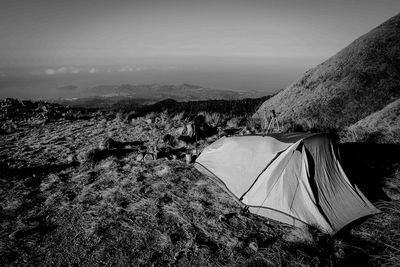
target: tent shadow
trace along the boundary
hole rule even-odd
[[[395,164],[400,162],[400,145],[388,144],[349,143],[339,144],[339,147],[341,164],[350,182],[358,186],[359,188],[370,201],[375,202],[379,200],[391,200],[384,192],[383,189],[385,177],[389,176],[393,173]]]
[[[114,156],[118,158],[125,156],[130,153],[139,151],[139,150],[135,148],[131,149],[123,148],[125,149],[110,149],[100,150],[96,150],[94,157],[93,155],[93,160],[97,162],[105,159],[111,156]]]
[[[34,177],[36,176],[41,177],[50,173],[59,172],[65,169],[73,167],[74,168],[80,165],[78,162],[70,162],[72,163],[52,164],[46,164],[35,166],[19,168],[4,168],[0,173],[0,178],[5,179],[8,177],[18,177],[18,179],[24,179],[28,177]],[[35,182],[28,182],[28,186],[36,187],[38,182],[40,184],[41,179],[34,178]]]

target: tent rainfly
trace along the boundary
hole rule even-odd
[[[370,202],[357,187],[349,181],[338,160],[338,153],[336,147],[327,134],[303,134],[269,135],[252,135],[224,137],[205,148],[196,160],[195,167],[216,182],[225,190],[243,205],[248,207],[250,212],[256,214],[295,226],[312,225],[327,233],[333,235],[348,224],[357,219],[380,212]]]

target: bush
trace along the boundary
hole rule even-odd
[[[340,132],[340,140],[342,143],[347,142],[354,142],[375,143],[379,143],[396,144],[400,143],[400,129],[392,128],[387,129],[385,128],[374,128],[374,129],[367,127],[349,127]]]
[[[249,130],[253,132],[260,132],[262,127],[261,126],[261,119],[259,117],[253,118],[255,117],[249,117],[247,120],[246,125]]]
[[[164,100],[151,105],[140,106],[134,105],[124,105],[124,103],[115,106],[115,110],[120,110],[125,113],[135,111],[138,117],[143,117],[150,113],[158,113],[166,111],[171,116],[184,112],[185,116],[188,117],[195,116],[201,112],[213,114],[213,113],[217,113],[230,116],[241,116],[253,114],[261,104],[265,102],[270,97],[263,97],[259,98],[251,98],[236,100],[214,100],[200,101],[178,102],[172,99]]]
[[[204,114],[205,118],[205,122],[210,125],[214,127],[220,126],[219,125],[222,123],[223,117],[220,113],[213,112],[215,113],[209,113],[205,112]]]

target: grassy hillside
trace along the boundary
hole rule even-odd
[[[385,107],[381,110],[374,113],[359,121],[350,127],[379,128],[383,128],[400,127],[400,98]]]
[[[357,142],[368,142],[391,143],[400,143],[400,98],[388,105],[382,109],[372,114],[352,125],[347,128],[343,133],[344,137],[342,139],[346,141]]]
[[[400,13],[358,39],[326,61],[312,69],[308,70],[303,76],[288,87],[264,103],[256,114],[262,117],[268,116],[271,110],[275,110],[284,122],[304,125],[310,128],[314,127],[321,128],[339,128],[350,125],[378,110],[400,97]]]

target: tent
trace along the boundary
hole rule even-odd
[[[337,148],[329,136],[325,134],[303,133],[293,133],[295,134],[253,135],[223,137],[204,149],[195,162],[195,167],[216,182],[241,204],[248,207],[250,212],[256,214],[295,226],[312,225],[329,234],[334,234],[351,222],[360,218],[380,212],[370,202],[356,186],[349,181],[340,164]]]

